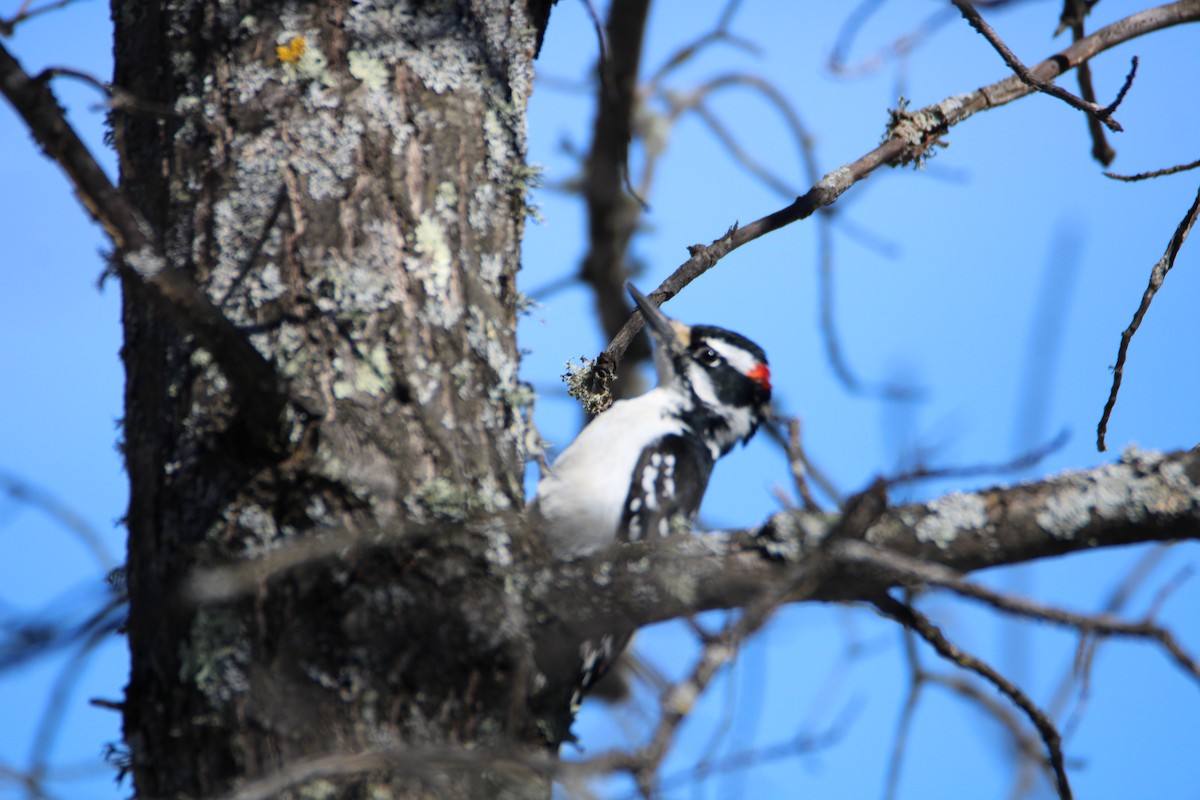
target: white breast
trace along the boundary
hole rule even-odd
[[[542,534],[558,558],[573,558],[601,550],[614,542],[634,469],[644,447],[665,435],[681,433],[686,429],[677,416],[681,401],[678,394],[658,388],[636,398],[619,401],[593,420],[558,457],[537,486],[536,507],[542,519]]]

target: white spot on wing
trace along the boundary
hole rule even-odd
[[[658,499],[656,488],[659,472],[659,468],[662,463],[662,454],[654,453],[645,467],[641,477],[641,487],[645,500],[647,508],[652,511],[658,509]]]
[[[676,456],[672,455],[666,455],[664,462],[663,496],[669,498],[673,498],[676,493],[676,487],[674,477],[674,472],[676,464]]]

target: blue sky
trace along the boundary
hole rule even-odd
[[[1103,456],[1093,442],[1121,332],[1129,322],[1153,265],[1196,192],[1197,172],[1139,184],[1113,183],[1092,160],[1083,118],[1053,98],[1033,97],[967,120],[924,171],[884,169],[840,199],[833,241],[837,326],[846,360],[865,383],[900,382],[922,389],[920,402],[897,404],[846,392],[829,368],[818,330],[816,227],[810,219],[740,248],[666,307],[670,315],[742,331],[768,350],[779,408],[803,418],[807,451],[844,492],[924,455],[933,466],[999,462],[1065,428],[1071,441],[1029,474],[917,487],[914,498],[1102,463],[1128,444],[1160,449],[1190,448],[1200,437],[1200,318],[1194,308],[1200,286],[1194,242],[1187,245],[1134,340]],[[119,299],[115,283],[97,291],[104,240],[6,106],[0,112],[0,225],[8,290],[0,294],[0,363],[7,379],[0,417],[0,469],[55,494],[99,530],[114,558],[121,559],[126,488],[114,444],[121,410]],[[768,745],[840,725],[841,740],[816,754],[786,758],[674,790],[673,796],[880,796],[907,678],[897,631],[867,611],[836,606],[788,609],[751,643],[684,730],[667,772],[688,771],[701,755]],[[731,30],[758,45],[758,53],[717,45],[677,72],[668,85],[680,93],[723,73],[747,71],[773,80],[794,104],[814,138],[821,172],[830,170],[874,148],[901,91],[917,107],[993,82],[1007,73],[998,56],[960,20],[952,20],[906,60],[854,81],[831,76],[824,65],[848,5],[745,0]],[[1102,647],[1090,679],[1090,693],[1066,746],[1077,795],[1085,797],[1198,797],[1192,766],[1200,692],[1151,646],[1113,641]],[[538,84],[530,111],[530,160],[545,167],[545,187],[534,196],[544,221],[528,226],[520,285],[531,292],[576,269],[585,246],[583,206],[554,189],[578,169],[561,142],[587,146],[591,97],[558,88],[584,77],[596,57],[595,40],[581,2],[562,0],[554,10],[538,71],[563,80]],[[748,222],[789,203],[739,168],[693,114],[672,127],[633,254],[646,267],[636,282],[648,292],[687,257],[686,245],[714,240],[735,221]],[[1117,117],[1127,130],[1112,137],[1117,171],[1131,173],[1194,160],[1200,135],[1200,54],[1194,26],[1163,32],[1113,50],[1093,63],[1098,95],[1108,103],[1137,54],[1140,74]],[[900,786],[900,797],[1004,797],[1010,780],[1005,732],[964,702],[931,687],[918,711]],[[0,530],[9,556],[0,561],[0,614],[74,608],[93,596],[102,568],[89,550],[38,511],[0,497]],[[565,361],[601,350],[588,292],[578,285],[547,296],[520,328],[525,377],[540,390],[537,421],[545,439],[562,446],[578,428],[580,413],[556,387]],[[921,601],[961,644],[990,659],[1046,704],[1071,663],[1075,639],[1043,626],[1010,624],[938,594]],[[127,668],[122,642],[114,639],[86,663],[52,752],[54,763],[77,767],[82,779],[52,785],[71,798],[124,797],[97,760],[104,744],[120,737],[117,714],[86,705],[87,697],[120,698]],[[987,583],[1083,611],[1096,609],[1146,551],[1130,548],[983,575]],[[110,75],[107,6],[93,0],[24,25],[7,44],[32,72],[54,63]],[[762,436],[718,466],[701,516],[710,527],[751,525],[779,506],[771,487],[789,485],[781,456]],[[747,151],[800,191],[807,188],[795,146],[776,111],[756,96],[726,90],[710,104]],[[61,660],[0,676],[0,766],[23,768]],[[644,71],[654,70],[679,46],[712,28],[723,4],[663,0],[652,14]],[[1030,64],[1066,45],[1050,38],[1060,5],[1030,0],[990,19],[1015,52]],[[646,729],[652,704],[640,710],[586,709],[576,728],[590,754]],[[680,625],[664,625],[638,638],[642,654],[669,675],[681,675],[694,655],[692,637]],[[851,59],[889,42],[938,5],[886,3],[860,34]],[[95,91],[63,79],[54,84],[75,122],[110,168]],[[1194,651],[1200,648],[1199,587],[1193,578],[1171,595],[1160,615]],[[1158,588],[1197,558],[1192,544],[1168,553],[1130,599],[1129,615],[1144,613]],[[1139,4],[1112,0],[1098,5],[1090,29],[1126,15]],[[1036,332],[1058,330],[1051,343]]]

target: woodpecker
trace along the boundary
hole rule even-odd
[[[659,386],[639,397],[618,401],[591,421],[553,463],[539,482],[533,506],[534,519],[553,554],[566,561],[604,550],[615,543],[668,535],[675,527],[688,527],[697,512],[715,462],[740,442],[748,442],[766,415],[771,391],[770,374],[764,350],[743,335],[710,325],[689,326],[668,318],[630,283],[626,287],[644,316],[656,344],[654,356]],[[632,631],[620,631],[580,645],[581,678],[572,698],[573,711],[589,685],[594,684],[623,651]]]

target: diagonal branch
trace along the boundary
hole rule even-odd
[[[882,166],[919,162],[950,128],[978,112],[996,108],[1033,93],[1035,89],[1014,75],[967,94],[957,95],[914,112],[904,112],[888,130],[883,143],[861,157],[827,174],[792,204],[744,226],[736,226],[707,246],[690,247],[691,257],[678,267],[649,297],[662,304],[717,263],[730,252],[762,236],[803,219],[834,203],[844,192]],[[1114,46],[1159,30],[1200,20],[1200,0],[1182,0],[1142,11],[1100,29],[1032,67],[1028,72],[1039,81],[1048,82]],[[644,321],[636,310],[596,361],[597,384],[603,386]]]
[[[1200,213],[1200,188],[1195,200],[1177,227],[1163,255],[1153,267],[1147,288],[1130,324],[1122,334],[1116,364],[1113,370],[1113,383],[1097,429],[1097,446],[1099,451],[1106,451],[1105,439],[1107,426],[1122,381],[1123,371],[1129,345],[1158,290],[1164,281],[1167,274],[1172,268],[1179,251],[1189,234]]]
[[[277,372],[185,273],[170,266],[159,247],[157,233],[144,217],[113,184],[74,131],[47,85],[30,77],[7,49],[0,43],[0,89],[24,121],[47,156],[62,168],[90,216],[102,225],[116,247],[119,273],[140,287],[147,298],[156,305],[186,333],[211,352],[232,386],[232,393],[249,433],[262,439],[261,443],[274,449],[288,397]]]

